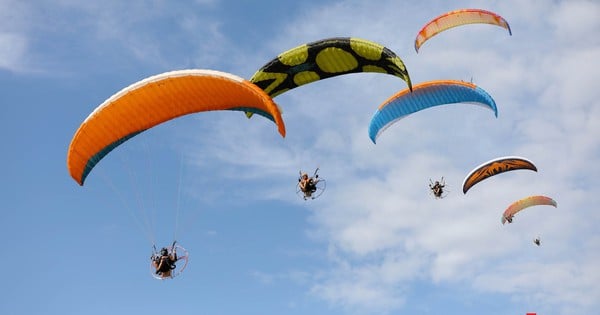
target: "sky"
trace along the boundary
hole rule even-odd
[[[591,314],[600,309],[600,253],[599,214],[600,136],[600,71],[600,3],[591,0],[421,1],[148,1],[0,0],[0,136],[3,144],[0,223],[1,268],[5,271],[0,287],[0,313],[6,315],[35,314],[156,314],[163,313],[220,315],[243,314],[526,314]],[[82,188],[69,175],[65,165],[68,146],[80,123],[103,101],[127,86],[152,75],[179,69],[212,69],[248,78],[277,54],[304,43],[337,36],[366,38],[390,48],[404,61],[413,83],[442,79],[472,81],[495,98],[499,117],[482,108],[465,105],[442,106],[419,112],[392,125],[372,144],[366,129],[377,106],[407,84],[393,75],[366,73],[341,76],[305,85],[274,98],[282,110],[288,134],[283,139],[272,122],[257,116],[249,120],[239,112],[212,112],[182,117],[153,128],[122,144],[95,167]],[[416,54],[413,46],[416,33],[425,23],[446,11],[474,7],[495,12],[507,19],[513,33],[492,25],[469,25],[448,30],[427,41]],[[516,155],[533,161],[539,171],[516,171],[494,176],[462,194],[462,178],[476,166],[495,157]],[[149,262],[153,244],[161,248],[175,240],[189,251],[189,264],[179,277],[163,281],[152,278]],[[312,171],[318,166],[328,188],[319,199],[304,201],[294,193],[299,170]],[[558,202],[558,207],[533,207],[518,214],[512,224],[502,226],[499,216],[511,202],[530,195],[548,195]],[[444,176],[449,193],[443,200],[432,198],[427,183]],[[531,242],[538,235],[543,241],[539,248]]]

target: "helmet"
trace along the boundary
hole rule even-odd
[[[308,175],[307,173],[302,173],[301,177],[305,178],[309,176]]]
[[[164,256],[168,255],[168,251],[167,248],[163,247],[160,252],[160,254]]]

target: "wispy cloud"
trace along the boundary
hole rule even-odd
[[[26,60],[28,56],[29,40],[26,35],[27,31],[27,25],[22,21],[27,17],[28,6],[21,2],[15,1],[4,0],[0,2],[0,69],[5,69],[11,71],[19,71],[27,68]]]
[[[215,65],[232,46],[221,32],[219,20],[211,13],[217,5],[217,1],[200,1],[179,4],[160,1],[118,1],[88,2],[63,0],[59,1],[38,2],[34,7],[17,1],[1,1],[0,8],[5,7],[0,16],[4,17],[0,25],[0,53],[3,58],[0,67],[17,72],[51,73],[55,75],[66,74],[81,70],[81,64],[93,56],[99,69],[105,64],[110,64],[113,69],[119,64],[127,65],[132,60],[145,65],[150,65],[156,71],[198,67],[209,68]],[[71,34],[69,42],[64,42],[63,35]]]
[[[27,42],[26,38],[17,34],[11,33],[0,33],[0,68],[9,69],[7,70],[16,71],[23,68],[23,58],[27,50]]]

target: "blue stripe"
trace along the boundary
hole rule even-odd
[[[251,112],[251,113],[260,115],[274,122],[276,122],[275,121],[272,115],[265,111],[260,110],[256,108],[246,107],[235,107],[228,110],[234,110],[238,111]]]
[[[130,134],[114,142],[105,147],[90,158],[87,162],[82,175],[81,180],[81,184],[83,184],[86,178],[98,162],[114,149],[129,139],[137,135],[146,129]]]

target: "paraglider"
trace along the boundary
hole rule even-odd
[[[495,102],[489,94],[481,88],[472,83],[454,80],[436,80],[421,83],[414,86],[412,92],[408,89],[403,90],[395,94],[381,104],[373,116],[369,125],[369,136],[373,143],[376,143],[376,139],[380,136],[383,131],[399,120],[413,113],[436,106],[450,104],[466,103],[480,105],[490,109],[497,118],[497,108]]]
[[[547,205],[552,206],[556,208],[557,206],[556,201],[549,197],[543,196],[530,196],[525,198],[524,198],[513,203],[505,210],[502,216],[501,220],[502,224],[508,223],[512,223],[514,215],[519,212],[527,208],[534,206],[543,205]]]
[[[493,159],[480,165],[471,171],[465,178],[463,182],[463,192],[465,195],[467,191],[476,184],[486,179],[501,173],[509,171],[525,169],[531,170],[537,172],[536,166],[529,160],[522,157],[512,156],[507,156]]]
[[[163,247],[160,251],[156,251],[155,247],[151,257],[151,266],[152,276],[157,279],[161,280],[173,278],[179,275],[183,272],[187,265],[189,257],[187,250],[174,242],[170,247]]]
[[[393,51],[377,43],[368,40],[350,37],[338,37],[319,40],[298,46],[282,53],[255,72],[250,80],[265,91],[269,96],[274,97],[305,84],[332,77],[346,74],[366,72],[383,73],[399,77],[408,84],[410,90],[412,87],[409,75],[403,62]],[[253,113],[247,113],[248,118]]]
[[[300,175],[298,179],[297,190],[297,194],[301,196],[304,200],[311,199],[315,199],[319,197],[324,191],[326,186],[326,181],[318,176],[319,167],[314,172],[312,176],[309,177],[307,173],[300,171]]]
[[[279,108],[265,92],[250,82],[232,74],[211,70],[201,70],[195,69],[168,72],[153,76],[133,84],[117,93],[105,101],[92,112],[79,127],[72,139],[67,156],[67,167],[73,179],[81,185],[95,165],[112,150],[129,139],[146,130],[169,120],[188,114],[217,110],[235,110],[258,113],[274,121],[281,135],[285,137],[285,128]]]
[[[434,196],[437,199],[441,199],[445,197],[447,192],[444,188],[445,188],[446,184],[445,185],[444,177],[442,177],[439,181],[435,181],[435,183],[430,180],[429,187],[431,192]]]
[[[232,74],[211,70],[192,69],[167,72],[147,78],[129,86],[110,97],[94,110],[80,125],[72,139],[67,154],[67,167],[71,176],[78,184],[83,185],[86,178],[94,167],[109,153],[124,142],[148,129],[170,120],[184,115],[208,111],[225,110],[250,111],[263,116],[276,123],[280,135],[285,136],[285,128],[279,108],[264,91],[252,83]],[[182,273],[187,265],[189,255],[186,249],[174,243],[169,247],[164,247],[158,253],[155,247],[149,262],[153,277],[160,279],[172,278]]]
[[[504,28],[512,35],[510,27],[508,23],[504,18],[497,14],[489,11],[478,9],[461,9],[448,12],[435,18],[426,24],[418,33],[415,40],[414,46],[417,53],[424,42],[443,31],[462,25],[479,23],[495,25]]]

